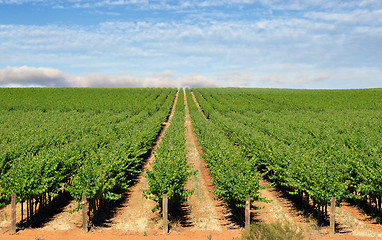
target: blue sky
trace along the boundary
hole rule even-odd
[[[256,87],[289,88],[367,88],[382,87],[382,0],[349,0],[345,1],[327,0],[198,0],[191,1],[109,0],[100,1],[82,0],[57,1],[35,0],[0,0],[0,87],[42,86],[53,87]]]

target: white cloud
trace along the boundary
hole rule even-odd
[[[42,87],[97,87],[116,88],[143,87],[173,87],[177,88],[182,87],[222,87],[227,86],[222,83],[205,77],[198,74],[191,74],[184,76],[178,76],[174,73],[168,70],[163,72],[154,74],[144,77],[138,77],[131,75],[122,74],[118,75],[110,75],[94,73],[82,76],[75,75],[64,73],[59,70],[50,68],[37,68],[25,66],[20,67],[7,67],[3,69],[0,69],[0,87],[18,86],[21,87],[31,87],[35,86]]]
[[[252,69],[244,71],[235,71],[219,73],[215,75],[216,78],[229,84],[229,86],[236,87],[245,87],[249,86],[256,87],[279,87],[302,88],[308,88],[314,84],[330,79],[330,74],[322,72],[317,72],[317,70],[311,68],[311,66],[297,65],[286,65],[284,66],[272,66],[267,69]]]
[[[36,68],[25,66],[20,67],[7,67],[0,70],[0,86],[16,85],[23,86],[37,86],[54,87],[58,87],[67,86],[66,79],[63,73],[58,70],[49,68]]]
[[[200,87],[202,88],[221,87],[227,87],[227,84],[220,82],[217,81],[213,79],[208,79],[207,77],[199,75],[200,74],[194,73],[196,74],[191,74],[184,76],[180,77],[179,81],[180,85],[180,87],[187,88],[196,88]]]
[[[138,77],[130,75],[112,75],[98,74],[96,73],[83,76],[68,76],[67,79],[70,86],[77,87],[101,87],[118,88],[141,87],[180,87],[176,79],[176,76],[170,71],[165,71],[165,72],[153,74],[149,76],[145,77]]]
[[[301,73],[299,74],[274,74],[262,76],[254,77],[253,81],[265,83],[269,83],[272,85],[278,86],[276,85],[292,86],[296,87],[296,85],[299,85],[300,87],[304,87],[315,82],[318,82],[326,80],[329,78],[329,75],[324,73],[312,75],[308,74]]]
[[[311,66],[303,65],[288,65],[284,66],[273,66],[269,69],[286,69],[286,72],[274,72],[267,69],[251,69],[243,71],[236,71],[216,73],[211,76],[205,76],[197,73],[182,75],[177,74],[169,70],[162,72],[145,76],[137,76],[131,73],[122,73],[118,75],[110,75],[95,73],[82,76],[65,73],[59,70],[50,68],[37,68],[25,66],[19,67],[7,67],[0,70],[0,87],[94,87],[119,88],[142,87],[160,87],[191,88],[204,87],[202,88],[217,87],[245,87],[310,88],[354,88],[354,83],[358,82],[358,88],[382,87],[382,81],[376,80],[373,76],[382,74],[382,70],[369,68],[365,69],[343,69],[325,72],[315,69]]]

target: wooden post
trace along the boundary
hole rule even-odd
[[[82,196],[82,202],[81,200],[82,207],[82,211],[83,227],[83,232],[86,233],[88,232],[88,205],[87,201],[86,196]]]
[[[16,234],[16,194],[14,193],[12,194],[11,203],[11,234]]]
[[[333,236],[335,233],[335,222],[336,206],[336,199],[335,197],[331,197],[331,201],[330,218],[330,231],[329,231],[331,236]]]
[[[27,211],[26,222],[30,221],[29,220],[30,213],[29,208],[29,200],[26,200],[26,206],[27,210],[26,208]]]
[[[250,227],[250,196],[248,195],[246,196],[245,209],[245,229],[249,229]]]
[[[29,200],[29,204],[30,218],[31,223],[33,219],[33,213],[34,215],[33,210],[33,204],[32,199]]]
[[[23,222],[24,218],[24,212],[23,203],[21,200],[21,222]]]
[[[163,220],[163,231],[166,235],[168,232],[168,196],[167,194],[163,194],[162,204]]]

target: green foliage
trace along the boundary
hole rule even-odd
[[[4,88],[0,90],[0,110],[9,111],[30,111],[49,112],[53,111],[66,112],[77,112],[84,113],[88,112],[101,113],[103,112],[124,113],[128,115],[134,115],[144,110],[156,111],[158,104],[148,105],[143,104],[149,99],[153,102],[159,97],[166,96],[167,90],[156,88],[149,89],[145,88],[117,89],[97,88],[99,89],[83,88],[18,88],[14,89],[10,88]]]
[[[129,186],[133,178],[139,173],[138,167],[142,162],[142,157],[152,146],[161,127],[161,123],[167,118],[175,95],[176,89],[0,89],[3,95],[0,95],[0,196],[4,201],[8,201],[12,193],[16,193],[20,201],[36,198],[45,193],[53,195],[62,190],[68,191],[79,202],[82,195],[86,195],[89,201],[96,199],[103,199],[114,200],[120,198],[120,190],[125,189]]]
[[[287,187],[291,194],[308,193],[318,207],[330,203],[330,197],[335,196],[339,202],[345,198],[363,198],[368,195],[373,198],[380,198],[382,194],[381,182],[382,176],[382,140],[381,136],[382,128],[382,89],[350,90],[296,90],[274,89],[194,89],[195,95],[204,111],[214,125],[254,163],[278,184]]]
[[[184,120],[185,116],[184,111],[184,98],[183,91],[180,90],[177,103],[175,107],[175,112],[162,140],[159,146],[154,152],[155,160],[151,165],[153,170],[148,170],[145,177],[147,177],[149,188],[143,192],[146,197],[158,203],[153,210],[154,211],[162,206],[162,194],[168,194],[168,200],[169,206],[175,205],[186,201],[193,191],[184,189],[185,185],[190,177],[196,174],[196,171],[191,171],[191,165],[187,163],[185,144],[185,129]]]

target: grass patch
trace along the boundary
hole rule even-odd
[[[287,239],[294,240],[298,240],[303,239],[303,234],[302,229],[298,227],[290,222],[285,220],[283,221],[279,221],[271,223],[255,223],[251,224],[251,228],[249,230],[245,230],[242,237],[242,240],[283,240]]]

